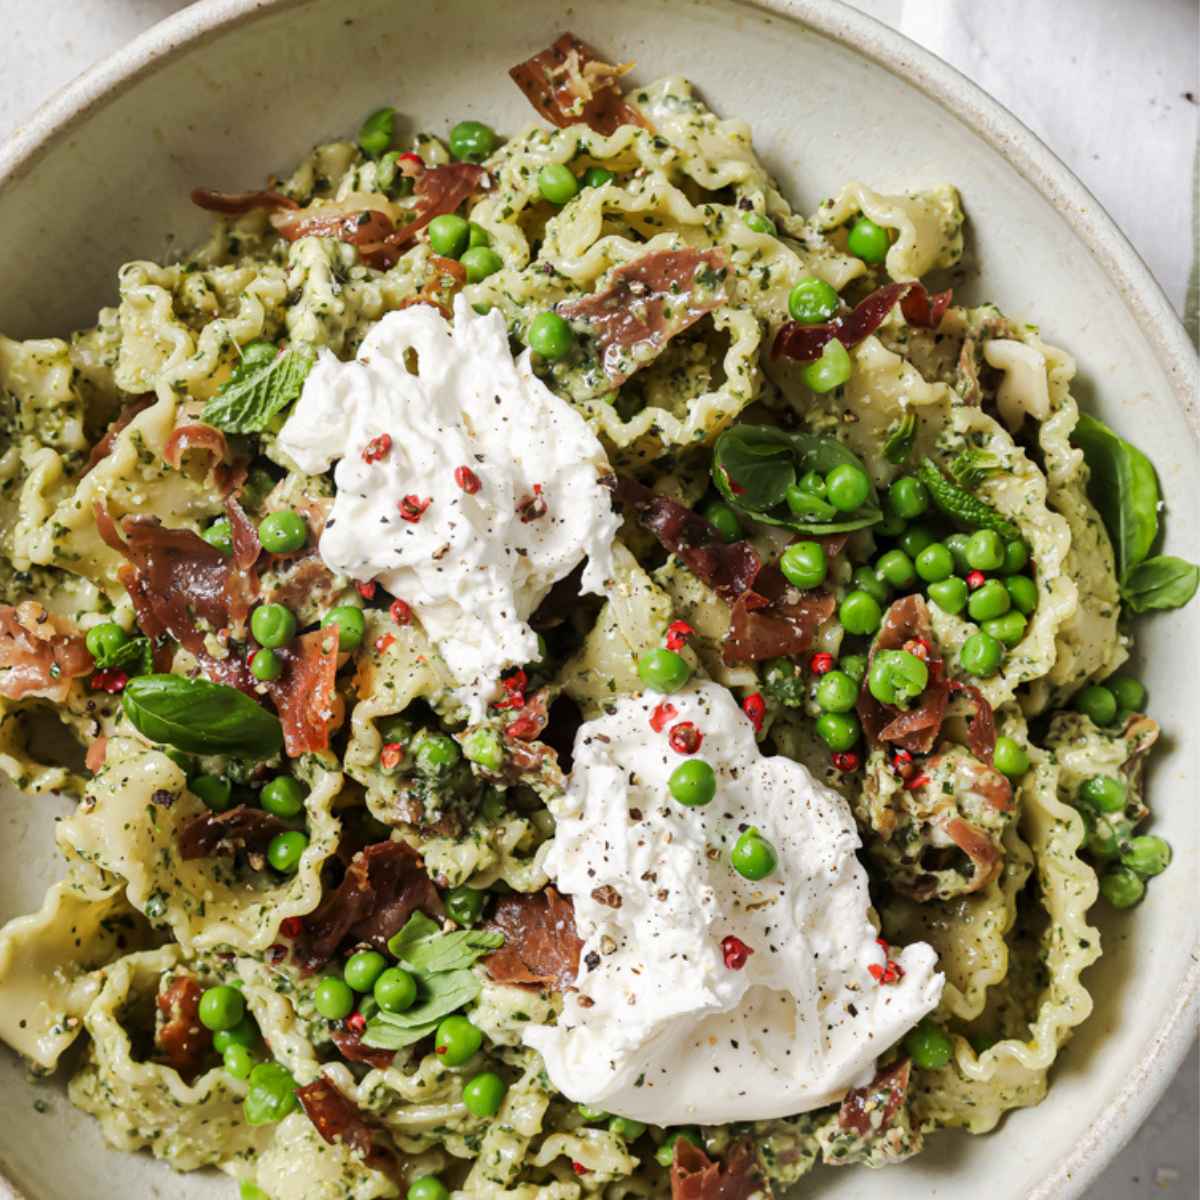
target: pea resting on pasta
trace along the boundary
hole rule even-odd
[[[968,309],[920,282],[960,261],[965,222],[952,186],[892,196],[851,181],[810,216],[795,213],[756,157],[746,125],[719,119],[678,76],[637,88],[570,35],[512,72],[543,122],[509,136],[467,115],[439,137],[417,135],[383,102],[350,140],[320,147],[269,192],[195,195],[222,218],[214,237],[178,262],[124,266],[117,305],[69,341],[1,341],[0,765],[19,788],[81,797],[57,830],[68,873],[37,912],[0,929],[0,1034],[44,1073],[83,1037],[69,1096],[121,1150],[149,1150],[180,1170],[224,1166],[248,1197],[407,1196],[562,1200],[599,1193],[670,1196],[672,1180],[719,1168],[740,1190],[782,1188],[823,1162],[882,1166],[917,1153],[935,1128],[992,1129],[1006,1110],[1040,1101],[1057,1051],[1091,1009],[1080,975],[1101,953],[1088,909],[1149,903],[1172,850],[1151,828],[1142,767],[1158,734],[1117,617],[1187,602],[1196,568],[1149,552],[1161,499],[1135,448],[1076,407],[1070,358],[991,306]],[[609,996],[587,992],[621,955],[593,914],[616,926],[643,902],[695,919],[705,906],[672,888],[743,897],[690,947],[733,991],[762,977],[775,951],[734,914],[783,897],[818,916],[831,896],[802,897],[792,845],[799,813],[743,820],[726,725],[756,762],[780,765],[859,835],[879,900],[855,994],[912,1004],[912,1017],[870,1052],[874,1082],[823,1096],[804,1112],[697,1121],[667,1109],[635,1113],[618,1088],[584,1099],[556,1085],[528,1030],[554,1030],[567,1005],[580,1027],[601,1029]],[[321,387],[344,416],[369,373],[416,390],[460,338],[494,392],[532,397],[557,420],[547,445],[588,447],[554,484],[516,471],[546,427],[482,444],[471,421],[409,427],[370,404],[335,466],[297,459],[296,421]],[[590,731],[634,703],[662,787],[619,818],[695,851],[689,873],[558,889]],[[489,564],[492,674],[467,682],[447,633],[454,594],[420,586],[464,561]],[[41,758],[24,731],[32,709],[52,710],[86,750],[86,773]],[[537,553],[588,502],[601,586],[583,586],[574,542],[548,567]],[[1123,464],[1129,489],[1094,509],[1087,480]],[[371,557],[437,532],[406,576]],[[393,361],[370,352],[387,327],[414,339]],[[331,561],[347,527],[368,571]],[[936,987],[913,1000],[920,957],[936,964]],[[327,422],[309,440],[317,458],[344,435]],[[697,701],[719,687],[727,724]],[[611,785],[645,786],[626,759]],[[487,359],[488,329],[507,350]]]

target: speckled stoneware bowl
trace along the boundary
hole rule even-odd
[[[1080,396],[1144,447],[1158,467],[1169,502],[1168,549],[1200,559],[1200,504],[1193,482],[1199,462],[1194,353],[1151,275],[1094,200],[1029,132],[955,72],[875,22],[830,0],[614,0],[568,8],[548,0],[438,0],[210,0],[163,23],[58,96],[0,153],[0,329],[15,337],[68,333],[113,300],[116,268],[130,258],[164,256],[203,237],[208,220],[187,202],[192,185],[243,188],[290,164],[314,142],[353,131],[364,112],[390,101],[422,127],[437,130],[470,116],[511,132],[533,117],[505,70],[569,27],[617,60],[637,59],[640,80],[675,71],[689,75],[718,112],[750,120],[760,152],[801,210],[809,210],[849,177],[900,191],[949,179],[963,190],[977,279],[963,299],[996,301],[1078,356]],[[1144,623],[1138,641],[1165,747],[1154,759],[1151,787],[1156,827],[1175,847],[1176,865],[1153,884],[1144,906],[1115,920],[1099,909],[1106,955],[1086,976],[1097,1010],[1061,1059],[1043,1105],[1014,1114],[990,1137],[939,1134],[923,1155],[883,1176],[827,1169],[801,1186],[803,1195],[842,1200],[884,1185],[892,1200],[971,1196],[979,1200],[1062,1200],[1079,1196],[1145,1116],[1176,1070],[1194,1029],[1200,970],[1196,963],[1200,674],[1200,605]],[[215,1175],[174,1176],[163,1164],[105,1149],[95,1124],[73,1110],[56,1084],[31,1084],[16,1057],[0,1050],[0,1164],[18,1193],[32,1200],[167,1196],[185,1200],[230,1196],[231,1183]],[[0,919],[31,910],[60,869],[53,848],[54,800],[21,798],[8,791],[0,813]]]

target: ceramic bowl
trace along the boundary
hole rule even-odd
[[[1200,559],[1200,493],[1189,486],[1199,463],[1193,351],[1150,274],[1090,195],[1027,130],[955,72],[881,25],[831,0],[613,0],[566,9],[551,0],[409,2],[394,0],[208,0],[161,24],[58,96],[0,154],[0,329],[15,337],[65,334],[114,300],[115,270],[128,259],[166,257],[203,237],[208,220],[187,202],[191,187],[247,188],[290,164],[314,142],[352,132],[366,111],[391,102],[418,127],[441,131],[465,116],[514,132],[534,116],[505,71],[569,27],[617,60],[636,59],[642,81],[667,72],[688,74],[717,111],[751,121],[757,147],[799,209],[809,211],[848,178],[902,191],[949,179],[960,187],[969,216],[972,278],[958,293],[967,301],[992,300],[1079,358],[1079,396],[1152,455],[1169,501],[1168,549]],[[1165,736],[1149,781],[1157,831],[1172,840],[1176,861],[1136,911],[1115,918],[1097,909],[1106,955],[1086,976],[1097,1009],[1059,1061],[1048,1098],[1039,1108],[1013,1113],[990,1137],[938,1134],[921,1156],[882,1175],[825,1169],[805,1182],[803,1194],[843,1200],[884,1184],[893,1200],[971,1195],[979,1200],[1063,1200],[1080,1195],[1145,1116],[1176,1070],[1194,1029],[1197,991],[1195,877],[1200,858],[1195,818],[1200,742],[1193,728],[1200,704],[1199,606],[1144,622],[1139,631],[1140,666]],[[30,1084],[14,1056],[0,1053],[0,1162],[16,1190],[32,1200],[168,1195],[184,1200],[230,1196],[230,1182],[211,1174],[178,1177],[147,1157],[112,1153],[54,1084]],[[0,918],[31,910],[59,869],[52,842],[57,802],[7,795],[0,810]]]

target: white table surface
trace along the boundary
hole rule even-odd
[[[1178,312],[1188,311],[1188,326],[1196,338],[1195,182],[1200,86],[1197,49],[1200,27],[1195,0],[1006,0],[995,6],[976,0],[850,0],[856,6],[900,30],[945,59],[1002,102],[1051,147],[1098,197],[1143,256]],[[0,140],[23,122],[39,103],[84,69],[164,17],[187,6],[186,0],[0,0]],[[1200,1063],[1194,1048],[1177,1079],[1142,1129],[1089,1193],[1089,1200],[1189,1200],[1200,1195],[1197,1138]]]

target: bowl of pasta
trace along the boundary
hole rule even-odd
[[[1077,1197],[1137,1125],[1179,1064],[1195,1024],[1197,681],[1198,459],[1194,353],[1149,274],[1097,205],[1030,134],[953,72],[858,13],[816,0],[613,2],[563,16],[558,5],[217,0],[192,6],[72,85],[0,154],[0,505],[0,750],[6,835],[0,902],[0,1076],[8,1100],[0,1188],[32,1200],[131,1194],[257,1200],[854,1197],[874,1167],[900,1200],[972,1192],[989,1200]]]

